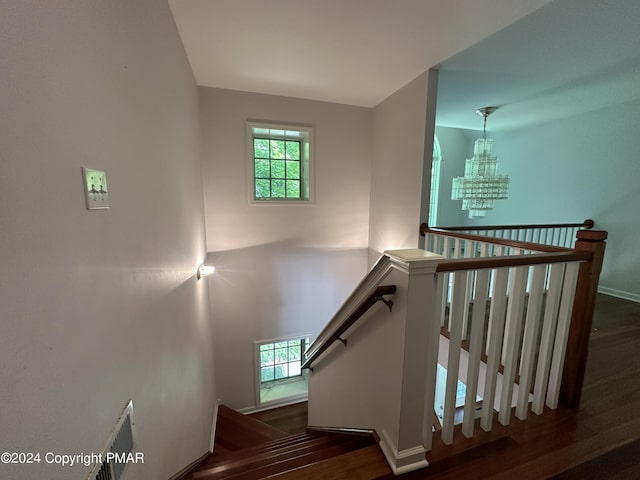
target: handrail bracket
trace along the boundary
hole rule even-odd
[[[381,295],[375,297],[375,301],[381,301],[389,308],[389,312],[392,312],[393,302],[392,300],[387,300]]]
[[[381,301],[388,307],[390,312],[392,311],[393,301],[384,299],[384,295],[392,295],[396,290],[396,285],[384,285],[377,287],[375,291],[370,294],[367,298],[363,299],[356,309],[342,322],[332,335],[322,341],[319,347],[309,356],[305,353],[306,360],[302,363],[301,368],[313,370],[312,366],[316,359],[337,340],[347,347],[347,339],[342,337],[360,317],[362,317],[376,302]]]

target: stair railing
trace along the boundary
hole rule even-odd
[[[487,256],[474,258],[454,257],[439,264],[437,268],[439,295],[441,301],[439,327],[447,330],[446,346],[439,349],[439,363],[448,370],[441,438],[446,445],[453,442],[456,408],[456,394],[458,380],[466,385],[462,432],[467,437],[473,436],[477,412],[476,403],[477,397],[482,397],[481,424],[482,430],[489,431],[493,428],[494,412],[498,412],[498,420],[503,426],[510,423],[512,408],[516,406],[516,418],[526,420],[530,402],[533,413],[541,414],[545,407],[557,408],[579,265],[590,258],[586,252],[561,251],[547,253],[530,252],[506,257]],[[430,432],[425,432],[425,444],[431,445]],[[468,342],[468,352],[462,348],[462,341]],[[433,406],[433,399],[427,398],[426,403]]]
[[[556,408],[559,402],[569,405],[578,400],[586,363],[585,334],[587,342],[593,308],[590,291],[596,286],[607,232],[579,231],[575,249],[425,229],[425,245],[431,252],[412,250],[387,252],[361,284],[362,292],[352,294],[353,298],[365,298],[371,295],[383,279],[397,286],[392,313],[374,310],[367,313],[368,321],[345,335],[350,339],[347,349],[334,350],[326,361],[316,358],[309,386],[309,421],[312,426],[375,428],[381,439],[380,445],[394,473],[402,473],[427,466],[425,453],[432,448],[436,418],[434,408],[437,363],[448,369],[442,430],[436,435],[446,444],[454,442],[457,381],[467,384],[461,432],[468,437],[474,436],[477,396],[482,397],[480,427],[487,432],[493,428],[495,413],[500,424],[509,425],[514,407],[517,419],[526,420],[529,409],[539,415],[547,408]],[[330,324],[320,336],[328,340],[337,327]],[[345,314],[361,303],[346,301]],[[442,328],[446,329],[449,339],[439,334]],[[468,352],[461,348],[463,340],[469,345]]]
[[[348,315],[339,322],[337,324],[330,334],[320,335],[323,339],[321,342],[316,342],[310,346],[305,355],[305,360],[302,365],[302,369],[312,368],[313,363],[327,350],[337,341],[342,342],[346,347],[347,341],[343,336],[376,302],[381,301],[391,310],[393,304],[392,300],[385,299],[383,295],[390,295],[396,292],[396,285],[385,285],[379,286],[367,297]]]
[[[579,230],[592,229],[596,223],[590,219],[586,219],[582,222],[570,223],[542,224],[498,225],[472,226],[456,226],[432,227],[431,230],[442,230],[453,233],[461,233],[473,235],[477,235],[510,240],[571,248]],[[420,227],[421,234],[430,228],[424,222]]]

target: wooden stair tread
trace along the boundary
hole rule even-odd
[[[346,478],[365,478],[352,471],[370,472],[374,469],[385,474],[389,469],[377,444],[378,438],[369,433],[338,432],[311,429],[304,432],[289,434],[250,416],[246,416],[221,404],[218,411],[216,438],[214,454],[208,457],[192,470],[188,478],[195,480],[252,480],[275,477],[291,472],[293,478],[305,478],[309,474],[313,474],[313,465],[325,465],[317,468],[334,468],[326,462],[335,458],[339,469],[348,472]],[[278,421],[288,415],[285,410],[267,415],[272,420]],[[365,452],[352,458],[350,454],[361,450]],[[297,408],[306,408],[306,404]]]
[[[227,450],[237,450],[261,444],[268,441],[275,440],[288,436],[288,433],[273,427],[255,419],[234,410],[224,405],[220,405],[218,409],[218,416],[216,430],[216,444]]]
[[[378,445],[373,445],[349,452],[286,472],[275,474],[267,478],[278,480],[298,480],[302,479],[309,480],[368,480],[387,475],[392,475],[392,472]]]
[[[232,462],[238,459],[246,458],[248,456],[278,449],[295,443],[304,442],[317,437],[317,435],[312,433],[302,433],[304,434],[293,435],[261,444],[239,450],[223,450],[217,453],[218,445],[215,448],[214,455],[209,457],[201,464],[201,468],[207,467],[208,468]]]
[[[320,435],[303,441],[294,442],[281,446],[272,447],[264,450],[248,449],[241,450],[233,457],[206,469],[200,467],[200,476],[209,475],[216,473],[225,473],[225,475],[230,475],[234,472],[239,472],[257,468],[274,463],[305,455],[309,453],[317,451],[332,445],[340,444],[345,442],[337,442],[329,436]],[[199,476],[194,476],[194,478],[199,478]]]
[[[284,471],[292,470],[324,460],[350,451],[357,447],[352,439],[338,444],[326,444],[324,448],[318,449],[305,450],[298,455],[281,459],[277,458],[273,461],[269,461],[264,463],[260,462],[255,466],[249,464],[242,467],[242,471],[237,471],[230,472],[226,471],[209,474],[207,471],[194,473],[193,479],[206,480],[226,479],[233,480],[251,480],[265,478],[272,476]]]

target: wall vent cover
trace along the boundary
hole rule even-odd
[[[120,480],[127,462],[116,461],[118,457],[123,457],[133,452],[133,402],[129,401],[110,436],[106,447],[102,453],[102,463],[95,466],[88,480]]]

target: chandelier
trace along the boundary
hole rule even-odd
[[[464,177],[457,177],[453,179],[452,188],[452,200],[462,200],[462,210],[468,210],[469,218],[484,217],[487,211],[493,209],[495,200],[507,199],[510,180],[509,175],[498,175],[497,170],[497,157],[491,155],[493,140],[486,137],[486,127],[487,117],[499,107],[486,107],[476,110],[476,114],[484,118],[483,137],[476,140],[474,147],[474,156],[470,159],[466,159]]]

